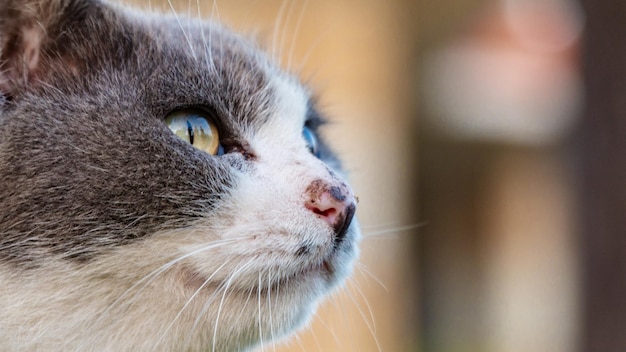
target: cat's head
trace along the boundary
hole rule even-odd
[[[0,3],[0,272],[0,299],[5,302],[21,298],[26,306],[15,310],[0,302],[0,334],[18,334],[38,347],[55,340],[58,346],[101,346],[135,348],[194,348],[239,349],[285,334],[308,319],[318,301],[346,277],[356,256],[355,196],[339,174],[339,164],[318,133],[323,121],[308,90],[291,75],[280,70],[254,44],[217,25],[171,15],[150,15],[91,0],[6,0]]]

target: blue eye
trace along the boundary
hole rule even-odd
[[[313,131],[308,127],[305,126],[303,129],[302,134],[307,146],[307,147],[311,153],[317,157],[319,157],[318,145],[318,141],[317,137]]]

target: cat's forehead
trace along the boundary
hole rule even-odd
[[[146,97],[151,100],[151,105],[160,114],[179,108],[198,106],[206,106],[222,117],[227,128],[238,130],[243,133],[254,133],[267,124],[279,125],[283,128],[300,128],[308,116],[313,116],[310,94],[296,78],[277,67],[254,42],[233,33],[224,26],[204,21],[183,19],[170,16],[151,17],[143,22],[144,30],[148,31],[152,39],[147,50],[157,56],[145,61],[151,74],[146,87]]]

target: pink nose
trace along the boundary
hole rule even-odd
[[[356,206],[354,197],[351,191],[346,187],[341,188],[333,186],[329,187],[328,185],[317,182],[313,182],[308,190],[309,198],[305,203],[305,207],[314,213],[320,218],[327,222],[329,226],[333,228],[337,241],[344,237],[354,215]]]
[[[330,226],[334,226],[340,214],[344,212],[347,206],[346,202],[340,201],[336,199],[331,195],[329,191],[324,191],[315,199],[311,199],[307,202],[306,207],[328,223]]]

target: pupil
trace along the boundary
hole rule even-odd
[[[186,121],[187,125],[188,132],[190,143],[191,144],[193,145],[194,141],[194,133],[193,128],[189,120]]]

